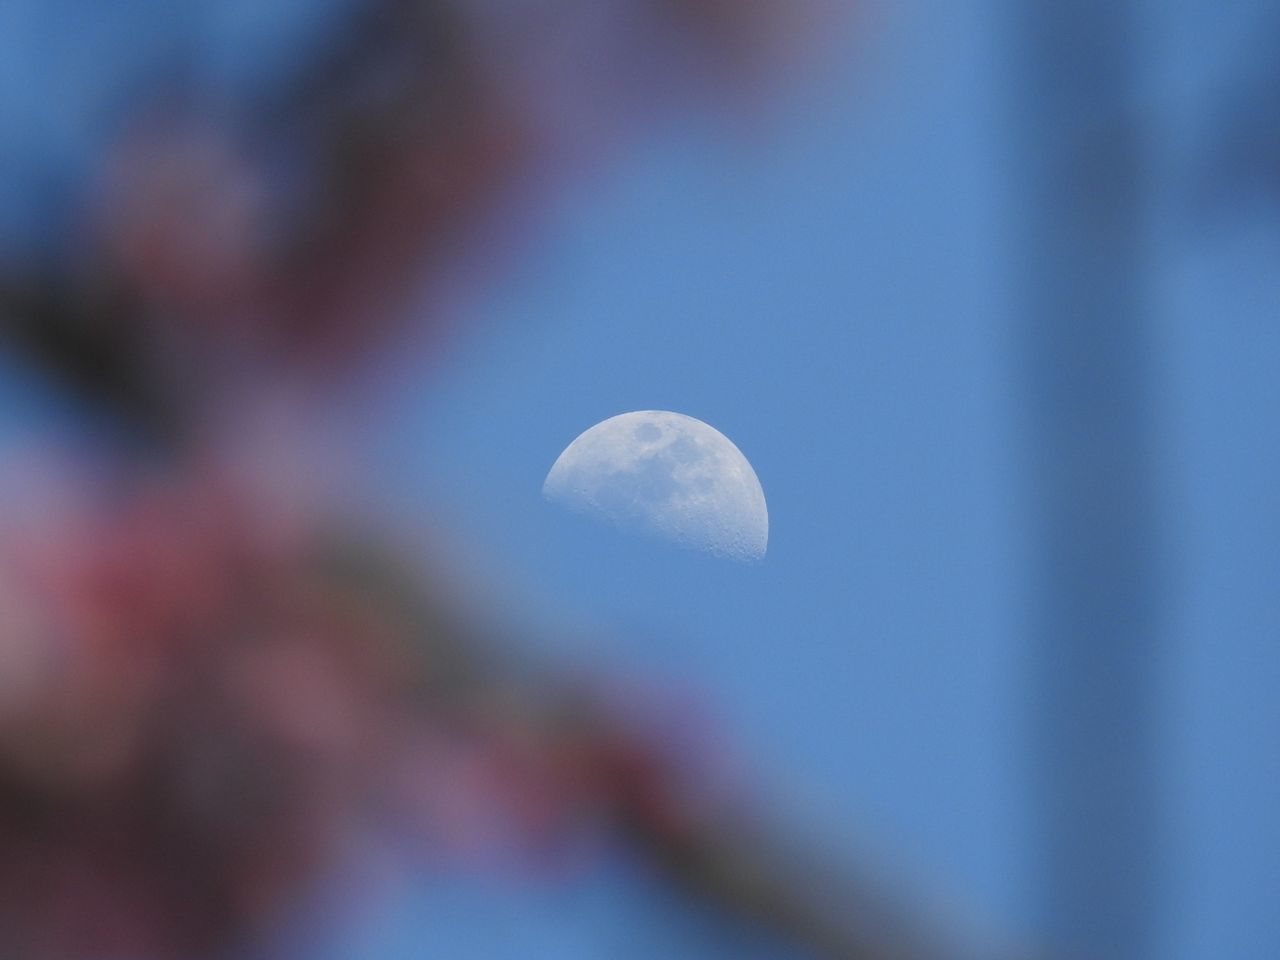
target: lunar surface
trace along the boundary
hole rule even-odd
[[[687,548],[749,563],[764,558],[768,539],[768,514],[763,490],[750,463],[730,440],[706,423],[675,412],[641,411],[618,415],[593,426],[571,443],[555,462],[542,486],[545,498],[575,512],[607,520],[624,532],[654,536]]]

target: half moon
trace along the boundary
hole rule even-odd
[[[768,512],[763,490],[749,461],[728,438],[704,422],[681,414],[662,411],[641,411],[617,415],[586,430],[563,451],[544,480],[543,496],[573,511],[610,521],[622,531],[647,535],[722,557],[749,562],[762,560],[768,544]]]

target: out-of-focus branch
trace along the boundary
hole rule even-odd
[[[602,807],[607,819],[677,885],[697,899],[825,960],[1029,960],[1029,954],[964,942],[963,932],[948,928],[932,907],[905,899],[883,879],[801,845],[754,808],[749,797],[730,798],[708,788],[709,771],[674,760],[679,745],[663,744],[634,730],[592,689],[566,684],[525,663],[519,671],[485,654],[495,652],[490,638],[473,632],[464,619],[441,618],[450,605],[425,595],[387,555],[336,540],[327,556],[344,584],[360,583],[391,606],[406,610],[416,636],[431,652],[428,662],[448,665],[442,674],[436,666],[422,702],[435,706],[462,695],[463,709],[499,703],[527,731],[536,730],[548,755],[573,758],[563,775],[589,805]]]
[[[215,949],[267,900],[266,889],[308,868],[313,823],[291,812],[319,804],[325,825],[376,755],[351,756],[342,729],[312,742],[287,711],[307,709],[306,698],[261,678],[295,678],[330,657],[357,665],[364,711],[382,718],[383,698],[406,694],[423,729],[484,741],[545,772],[539,787],[585,815],[604,817],[665,869],[674,882],[709,902],[834,960],[947,960],[959,956],[912,929],[915,920],[874,884],[818,864],[738,804],[707,803],[691,774],[620,720],[599,696],[514,662],[392,559],[349,543],[316,553],[316,569],[220,575],[190,516],[182,515],[178,548],[163,537],[157,568],[130,583],[127,563],[107,564],[107,579],[74,590],[110,599],[108,612],[80,618],[103,631],[87,646],[111,653],[65,695],[32,709],[36,730],[86,718],[85,730],[106,731],[101,762],[76,755],[66,765],[119,803],[141,797],[138,810],[88,810],[100,795],[30,751],[32,741],[0,723],[0,832],[23,854],[0,875],[11,880],[49,860],[112,864],[138,885],[124,903],[173,903],[169,947]],[[443,0],[371,0],[332,50],[237,121],[200,116],[197,98],[142,104],[104,165],[101,206],[91,214],[74,263],[31,271],[0,263],[0,322],[12,342],[170,455],[182,475],[183,455],[209,410],[227,397],[226,375],[297,366],[324,377],[397,323],[475,223],[482,221],[541,156],[543,137],[472,21]],[[717,0],[633,0],[677,34],[715,40],[737,54],[759,41],[761,1],[742,6]],[[376,639],[406,630],[419,642],[411,656],[378,662]],[[140,645],[156,676],[115,675]],[[42,890],[16,888],[0,909],[16,911]],[[199,570],[172,583],[174,558]],[[121,822],[135,847],[114,836]],[[333,680],[307,677],[323,692]],[[526,43],[541,42],[533,22]]]
[[[279,89],[268,91],[236,113],[208,113],[197,91],[160,83],[113,124],[122,132],[112,151],[96,165],[99,204],[83,216],[73,258],[49,270],[26,271],[0,263],[0,324],[5,334],[61,378],[115,408],[114,412],[168,445],[183,443],[195,421],[208,414],[210,390],[245,368],[305,370],[322,379],[344,369],[413,310],[415,327],[440,324],[424,294],[450,268],[467,238],[519,187],[532,190],[547,172],[541,167],[554,146],[529,112],[528,79],[511,62],[513,37],[530,53],[554,46],[568,12],[552,17],[537,4],[524,22],[502,22],[501,38],[455,3],[438,0],[368,0],[334,44]],[[779,8],[759,0],[740,8],[713,0],[615,0],[620,23],[644,22],[678,48],[693,42],[711,58],[751,59],[734,53],[769,36],[766,10]],[[595,124],[608,128],[610,104],[601,101]]]

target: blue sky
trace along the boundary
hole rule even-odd
[[[801,827],[840,847],[876,849],[892,864],[1006,921],[1018,916],[1018,694],[1010,624],[1016,542],[1000,268],[1003,235],[990,38],[975,11],[926,18],[902,10],[870,56],[843,67],[750,139],[686,129],[669,131],[619,168],[571,191],[534,239],[532,256],[474,307],[452,371],[411,394],[380,463],[404,497],[435,503],[452,529],[481,542],[503,571],[563,617],[603,628],[583,655],[702,689]],[[769,502],[769,555],[760,566],[745,567],[634,540],[565,515],[540,500],[542,479],[561,450],[581,431],[614,413],[651,408],[676,410],[707,421],[728,435],[754,464]]]

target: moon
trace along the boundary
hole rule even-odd
[[[609,521],[624,532],[646,535],[721,557],[750,563],[763,559],[768,543],[768,511],[762,487],[749,461],[729,439],[705,422],[679,413],[649,410],[620,414],[595,425],[576,438],[555,461],[543,485],[543,497],[574,512]]]

